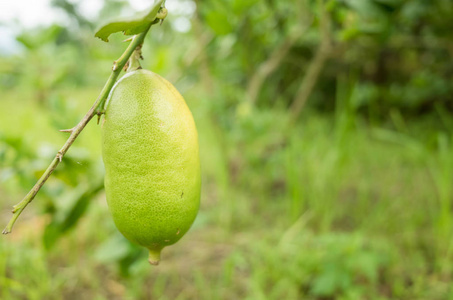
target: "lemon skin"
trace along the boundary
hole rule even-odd
[[[102,125],[102,152],[106,172],[105,179],[105,187],[107,202],[117,228],[127,239],[149,249],[149,260],[151,264],[158,264],[161,250],[166,246],[174,244],[188,231],[195,219],[199,208],[201,181],[197,130],[191,113],[183,98],[173,85],[157,74],[143,69],[128,73],[118,81],[111,91],[106,104],[105,118]]]

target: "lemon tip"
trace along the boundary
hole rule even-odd
[[[159,250],[151,250],[150,248],[149,252],[149,256],[148,260],[151,265],[158,265],[160,261],[160,256],[161,252],[160,248]]]

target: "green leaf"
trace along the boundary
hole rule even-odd
[[[57,215],[53,215],[51,223],[47,226],[44,232],[43,237],[43,241],[44,245],[47,250],[52,248],[60,237],[77,224],[79,220],[85,213],[91,201],[96,194],[103,189],[104,186],[103,181],[99,181],[85,191],[80,195],[76,197],[74,202],[67,212],[61,217]]]
[[[164,0],[157,0],[147,13],[142,13],[137,16],[133,18],[123,19],[111,22],[107,24],[102,27],[96,32],[95,36],[108,43],[108,37],[112,34],[118,32],[124,32],[125,35],[133,35],[138,34],[146,30],[146,29],[156,18],[159,10]]]
[[[70,229],[76,225],[79,219],[83,216],[92,200],[95,195],[104,188],[104,183],[101,181],[93,186],[80,196],[80,198],[76,201],[74,205],[68,213],[63,221],[60,226],[63,233]]]
[[[55,244],[58,239],[61,235],[62,234],[60,228],[57,224],[51,223],[50,223],[45,229],[42,237],[44,246],[46,250],[50,250]]]
[[[118,261],[128,256],[130,252],[129,242],[118,232],[115,232],[112,236],[100,245],[97,249],[94,256],[98,262],[107,263]]]

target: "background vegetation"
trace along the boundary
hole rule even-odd
[[[178,87],[193,112],[199,130],[203,175],[202,207],[194,226],[181,242],[165,250],[160,267],[149,267],[145,251],[129,243],[116,231],[105,202],[99,128],[95,121],[88,125],[51,178],[19,220],[12,234],[0,239],[0,299],[444,299],[453,299],[453,98],[453,42],[451,34],[453,2],[449,0],[289,0],[285,1],[263,0],[168,0],[170,14],[162,26],[153,27],[145,44],[143,66],[164,76]],[[116,34],[108,45],[93,37],[94,29],[110,17],[131,12],[127,1],[106,1],[96,21],[85,18],[75,1],[54,0],[52,4],[68,17],[67,24],[24,30],[17,27],[20,51],[0,56],[0,198],[0,221],[6,226],[12,205],[19,201],[38,179],[67,136],[57,130],[74,126],[94,101],[110,71],[111,63],[124,51],[123,36]]]

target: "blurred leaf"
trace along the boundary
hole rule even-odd
[[[63,219],[58,219],[59,214],[54,214],[51,222],[46,228],[43,237],[43,241],[46,249],[52,248],[57,240],[66,232],[76,225],[79,220],[84,214],[93,198],[98,192],[102,190],[104,186],[103,181],[95,184],[87,189],[83,194],[78,197],[70,209],[64,215]]]
[[[96,32],[95,36],[108,43],[108,37],[112,34],[121,31],[126,35],[133,35],[138,34],[144,31],[156,18],[158,12],[162,4],[163,0],[159,0],[150,8],[149,12],[140,14],[134,18],[130,18],[111,22],[107,24],[102,27]]]
[[[55,244],[57,240],[61,235],[61,228],[56,224],[52,223],[45,227],[42,239],[43,239],[43,242],[45,249],[51,249]]]
[[[349,258],[348,262],[356,274],[361,274],[369,280],[370,282],[375,283],[378,279],[378,274],[379,268],[383,262],[382,256],[379,256],[374,253],[370,251],[363,250],[361,251],[356,251],[354,255]]]
[[[93,25],[80,13],[79,13],[77,9],[75,4],[70,1],[66,0],[53,0],[52,3],[53,6],[58,7],[60,8],[66,12],[68,16],[72,17],[77,21],[79,25],[92,27],[91,26]]]
[[[342,41],[348,41],[360,36],[361,32],[358,28],[354,27],[348,27],[350,28],[346,28],[340,32],[340,37]]]
[[[19,42],[24,46],[30,50],[38,48],[48,43],[53,43],[58,40],[59,35],[66,30],[62,27],[54,24],[49,27],[42,30],[36,30],[26,31],[17,36],[16,39]]]
[[[395,8],[403,4],[404,1],[402,0],[374,0],[374,2],[375,2],[382,5],[383,6],[393,8]]]
[[[129,242],[128,241],[129,247],[129,251],[127,255],[119,261],[119,268],[121,275],[127,277],[131,275],[131,268],[140,258],[143,259],[147,256],[142,255],[148,252],[143,248]]]
[[[139,259],[143,259],[144,254],[148,252],[145,249],[134,244],[127,240],[122,234],[115,230],[111,237],[105,241],[99,246],[94,255],[95,259],[103,263],[117,263],[121,275],[126,277],[130,275],[131,268]]]
[[[311,292],[316,296],[334,296],[338,290],[339,291],[347,290],[351,284],[351,275],[346,270],[342,270],[338,265],[330,264],[325,267],[326,268],[320,275],[315,278]]]
[[[60,226],[62,233],[72,228],[85,213],[91,201],[93,200],[94,196],[104,188],[103,179],[102,181],[83,194],[76,202],[63,221]]]
[[[99,262],[108,263],[118,261],[125,257],[129,254],[129,243],[120,233],[116,231],[112,236],[100,245],[96,251],[94,256]]]
[[[231,24],[230,23],[229,18],[227,14],[227,12],[211,11],[206,16],[206,21],[209,26],[213,29],[216,34],[221,35],[225,35],[231,32],[232,32],[233,28]]]
[[[352,8],[360,14],[364,16],[373,17],[381,17],[385,15],[381,8],[378,4],[371,0],[346,0],[345,2]]]
[[[233,11],[233,12],[237,15],[241,14],[252,6],[256,4],[259,0],[234,0],[232,5]]]

